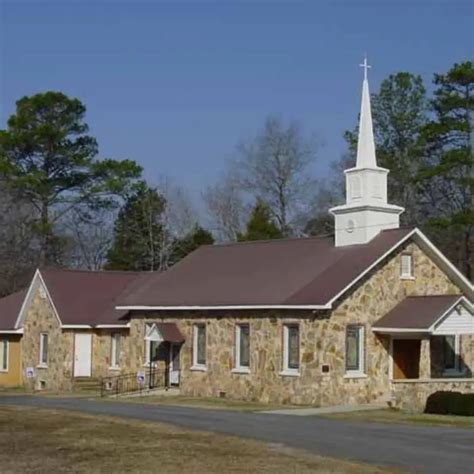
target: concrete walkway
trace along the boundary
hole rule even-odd
[[[314,416],[327,414],[346,413],[364,411],[372,411],[387,408],[387,404],[367,404],[365,405],[344,405],[315,408],[307,408],[281,409],[265,411],[260,411],[263,413],[277,415],[308,416]]]
[[[154,422],[163,422],[186,428],[234,435],[306,450],[315,454],[382,465],[391,465],[406,471],[436,474],[472,474],[474,462],[474,430],[455,428],[413,425],[353,422],[316,417],[288,416],[195,408],[114,401],[104,401],[68,398],[52,398],[29,396],[0,396],[0,404],[70,410],[89,414],[115,416]]]

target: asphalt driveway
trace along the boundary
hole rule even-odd
[[[172,406],[149,405],[140,403],[112,402],[73,398],[50,398],[30,396],[0,396],[0,404],[28,406],[56,409],[65,409],[86,413],[113,416],[168,423],[182,427],[228,434],[276,443],[322,455],[383,465],[391,465],[413,472],[470,474],[474,473],[474,430],[457,428],[353,422],[327,419],[312,416],[308,417],[204,409]]]

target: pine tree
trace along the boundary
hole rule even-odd
[[[237,240],[240,241],[267,240],[272,239],[278,239],[283,237],[283,234],[272,218],[269,207],[261,200],[258,199],[252,211],[248,222],[246,226],[246,232],[237,235]]]
[[[474,276],[473,248],[474,232],[474,159],[473,150],[474,128],[473,120],[474,104],[474,61],[470,61],[459,64],[455,64],[446,74],[435,74],[434,83],[436,87],[431,105],[435,118],[423,128],[422,133],[425,143],[425,153],[423,166],[418,175],[418,182],[423,200],[424,211],[429,217],[428,225],[438,244],[456,263],[470,279]]]
[[[166,231],[162,223],[162,216],[165,209],[166,202],[156,189],[150,188],[144,182],[138,190],[129,197],[119,213],[114,227],[114,240],[107,259],[106,270],[154,271],[160,269],[160,251],[162,247],[163,235]]]

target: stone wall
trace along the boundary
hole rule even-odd
[[[391,406],[413,413],[421,413],[425,410],[427,398],[432,394],[439,391],[455,391],[463,393],[474,393],[474,378],[469,379],[459,379],[427,380],[393,381],[391,392]]]
[[[458,289],[430,259],[413,243],[409,243],[372,272],[349,294],[339,301],[332,312],[290,312],[286,311],[270,312],[164,312],[152,314],[137,313],[132,316],[130,331],[130,369],[140,371],[144,361],[144,343],[145,323],[155,321],[176,322],[186,339],[181,351],[181,389],[184,394],[203,396],[217,396],[223,392],[230,398],[261,401],[262,402],[323,405],[363,403],[390,399],[389,356],[389,338],[375,334],[370,330],[373,323],[383,316],[408,295],[443,294],[460,293]],[[365,327],[365,357],[366,377],[347,378],[345,372],[345,327],[350,324],[359,324]],[[285,376],[280,374],[282,367],[282,326],[288,322],[297,322],[300,327],[300,376]],[[250,324],[250,374],[233,373],[235,324],[245,322]],[[192,371],[192,325],[197,322],[205,322],[207,329],[207,371]],[[412,252],[414,278],[410,280],[400,280],[400,256],[403,250]],[[329,373],[322,373],[322,365],[329,365]]]
[[[111,376],[128,373],[132,371],[131,365],[132,359],[130,356],[130,342],[129,331],[126,329],[102,329],[94,331],[92,341],[92,377],[102,377]],[[112,335],[116,333],[120,334],[119,351],[119,363],[118,368],[111,368]]]
[[[38,389],[42,380],[44,383],[44,388],[48,390],[68,390],[72,388],[73,335],[73,331],[63,331],[57,318],[47,298],[42,298],[38,290],[36,291],[26,315],[23,326],[24,332],[21,343],[22,347],[22,374],[23,384],[32,389]],[[48,334],[48,356],[47,367],[40,367],[40,336],[43,332]],[[25,370],[30,367],[35,371],[35,378],[26,378]]]

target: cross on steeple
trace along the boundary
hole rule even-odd
[[[358,65],[363,68],[364,68],[364,80],[367,80],[367,73],[369,68],[370,70],[371,66],[368,64],[367,59],[367,55],[365,55],[363,64]]]

